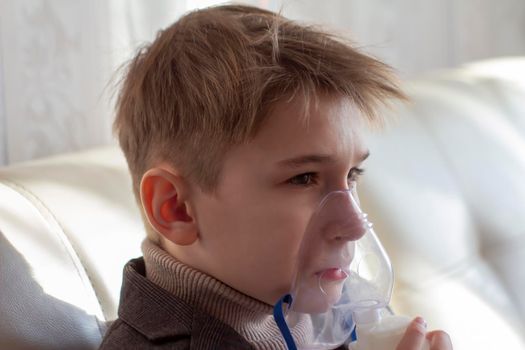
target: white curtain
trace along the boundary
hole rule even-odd
[[[109,83],[115,69],[132,55],[138,46],[153,39],[157,30],[168,25],[189,9],[221,3],[213,0],[0,0],[0,165],[7,164],[114,142],[111,134],[112,108]],[[467,61],[496,56],[525,54],[525,0],[442,0],[252,0],[243,2],[282,12],[289,17],[300,20],[312,21],[350,36],[366,51],[386,61],[398,69],[402,77],[408,78],[432,69],[455,66]]]

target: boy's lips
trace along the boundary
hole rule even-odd
[[[348,273],[343,270],[343,269],[333,267],[335,268],[328,268],[317,272],[316,275],[320,278],[324,280],[331,281],[338,281],[346,279],[348,277]]]

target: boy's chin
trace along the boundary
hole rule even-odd
[[[323,290],[318,288],[304,289],[297,294],[292,304],[292,309],[294,312],[308,314],[321,314],[326,312],[330,309],[341,299],[343,283],[334,283]]]

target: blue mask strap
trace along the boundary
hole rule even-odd
[[[286,322],[283,312],[283,303],[288,305],[288,308],[290,308],[292,304],[293,299],[290,294],[286,294],[275,304],[273,312],[274,319],[284,339],[289,350],[297,350],[297,347],[294,341],[289,328]]]

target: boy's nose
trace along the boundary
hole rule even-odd
[[[340,242],[355,241],[361,238],[366,232],[371,225],[366,218],[366,214],[362,213],[355,198],[354,199],[349,191],[343,191],[334,195],[331,201],[324,209],[326,211],[325,222],[322,230],[324,234],[324,238],[336,242]]]

